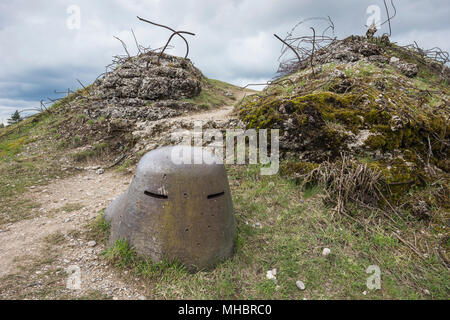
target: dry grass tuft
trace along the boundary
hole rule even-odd
[[[382,196],[380,192],[380,186],[384,184],[383,180],[381,176],[381,172],[373,170],[367,166],[367,164],[360,163],[347,157],[345,154],[341,154],[341,160],[334,162],[330,162],[326,161],[321,163],[318,167],[312,170],[303,176],[303,186],[318,184],[325,188],[325,202],[336,204],[338,212],[344,212],[346,205],[350,200],[358,203],[371,204],[375,204]]]

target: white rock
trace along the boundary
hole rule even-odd
[[[390,64],[394,65],[399,63],[400,61],[400,59],[396,57],[391,57],[390,62]]]
[[[263,228],[262,227],[261,223],[259,222],[257,222],[253,224],[253,227],[259,229]]]
[[[99,169],[95,172],[99,175],[103,174],[104,173],[104,169],[101,168]]]
[[[140,300],[146,300],[146,297],[142,295],[137,298]]]
[[[296,283],[296,285],[300,291],[301,289],[302,291],[306,289],[305,284],[300,280],[299,279]]]
[[[364,296],[367,295],[367,291],[363,291],[363,294]]]
[[[276,281],[276,269],[271,270],[267,271],[266,276],[266,278],[272,280]]]
[[[425,289],[423,290],[424,294],[429,295],[430,295],[430,291],[427,289]]]
[[[86,244],[90,247],[92,247],[96,246],[96,241],[92,241],[94,240],[90,241]]]
[[[322,252],[322,256],[328,256],[331,252],[332,251],[328,248],[324,248]]]

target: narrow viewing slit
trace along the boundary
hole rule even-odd
[[[212,194],[207,196],[207,199],[210,199],[217,198],[224,195],[224,192],[219,192],[221,193]]]
[[[166,199],[169,197],[166,195],[153,193],[148,191],[144,191],[144,194],[151,197],[161,199]]]

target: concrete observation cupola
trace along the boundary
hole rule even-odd
[[[197,147],[176,146],[160,148],[149,152],[139,161],[133,180],[127,190],[113,201],[105,212],[105,220],[111,223],[110,244],[119,239],[126,240],[136,253],[157,262],[165,259],[178,261],[191,270],[211,269],[220,261],[233,256],[236,227],[228,179],[224,165],[210,153]],[[190,155],[190,163],[180,163],[183,154]],[[202,159],[201,164],[195,164],[194,159]]]

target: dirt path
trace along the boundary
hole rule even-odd
[[[80,268],[82,280],[81,290],[70,291],[70,296],[85,296],[89,291],[95,290],[116,299],[143,299],[136,284],[123,283],[117,270],[112,269],[101,256],[101,252],[106,248],[101,244],[94,243],[90,240],[81,238],[78,233],[94,220],[101,210],[107,207],[112,200],[126,189],[130,182],[132,176],[112,171],[107,171],[102,174],[97,174],[95,170],[86,170],[77,175],[64,179],[59,179],[46,186],[29,189],[29,193],[22,195],[40,204],[40,208],[34,209],[35,217],[29,220],[24,220],[11,224],[0,226],[0,278],[20,272],[20,267],[24,260],[28,261],[41,258],[43,249],[48,247],[52,235],[59,235],[60,241],[54,245],[60,253],[57,259],[52,263],[54,267],[66,270],[71,266],[76,266]],[[198,120],[207,121],[211,120],[220,121],[231,119],[233,106],[224,107],[201,113],[174,118],[173,121],[191,121]],[[0,298],[14,298],[14,293],[8,292],[0,292]],[[31,277],[27,286],[33,286],[40,282]],[[241,99],[245,93],[238,91],[235,95],[237,99]],[[34,272],[38,275],[47,271],[48,267]]]
[[[225,121],[233,118],[232,112],[233,110],[233,106],[229,105],[219,108],[200,113],[197,113],[189,115],[172,118],[168,120],[173,122],[180,121],[194,121],[199,120],[204,121],[208,121],[212,120],[217,121]],[[237,90],[233,92],[235,96],[237,101],[241,100],[246,94],[250,94],[253,92],[249,90],[245,90],[239,91]]]

